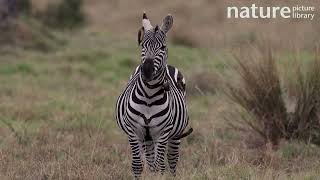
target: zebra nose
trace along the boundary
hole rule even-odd
[[[144,62],[145,63],[151,63],[152,62],[153,64],[153,58],[146,58]]]
[[[152,58],[147,58],[142,65],[142,74],[146,80],[150,80],[152,77],[154,70],[154,63]]]

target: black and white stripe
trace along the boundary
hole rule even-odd
[[[141,65],[137,67],[123,92],[119,96],[116,107],[116,117],[118,125],[128,136],[132,152],[132,168],[135,178],[139,178],[143,170],[143,162],[142,155],[144,154],[146,158],[150,171],[159,171],[163,172],[165,169],[165,153],[167,153],[167,158],[170,172],[175,174],[177,162],[179,157],[179,145],[182,137],[188,135],[183,133],[188,124],[188,116],[186,104],[184,84],[184,78],[177,68],[167,65],[166,33],[172,24],[172,16],[167,16],[164,21],[164,25],[159,30],[159,27],[152,28],[144,26],[143,36],[140,42],[142,48],[141,53]],[[168,85],[168,90],[164,88],[164,84]],[[178,84],[182,84],[183,88],[179,88]],[[171,20],[171,25],[166,20]]]

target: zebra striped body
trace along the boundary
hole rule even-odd
[[[177,88],[178,81],[181,74],[177,69],[171,66],[168,66],[165,71],[166,76],[168,80],[170,91],[165,91],[163,88],[161,83],[151,86],[143,83],[138,66],[137,70],[132,76],[126,88],[119,97],[117,103],[117,112],[116,117],[119,127],[128,135],[130,144],[133,148],[133,160],[136,158],[138,163],[133,163],[133,166],[139,164],[139,168],[134,168],[133,171],[137,169],[142,171],[142,160],[141,158],[142,152],[139,152],[143,149],[151,170],[157,169],[163,171],[164,169],[164,154],[166,146],[168,145],[168,152],[167,156],[171,172],[174,173],[179,155],[178,149],[180,142],[179,138],[174,139],[182,133],[188,124],[187,108],[185,102],[185,91]],[[139,176],[140,172],[136,172],[136,176]],[[138,154],[140,157],[135,157],[134,154]],[[155,164],[155,159],[158,159],[157,164]],[[158,149],[154,149],[156,144]]]
[[[144,30],[143,40],[139,41],[142,47],[141,57],[142,63],[136,69],[123,92],[119,96],[116,107],[116,117],[118,125],[128,136],[132,152],[132,169],[135,177],[139,178],[143,169],[143,154],[145,155],[150,171],[160,170],[162,173],[165,169],[165,155],[166,151],[170,172],[175,174],[177,162],[179,157],[179,148],[181,136],[188,124],[188,118],[185,95],[185,87],[184,78],[177,68],[167,65],[167,49],[165,45],[165,34],[170,27],[164,25],[160,31],[157,27],[153,29],[147,27],[151,25],[149,21],[146,22],[146,15],[144,14]],[[167,16],[164,22],[168,24],[168,20],[172,20],[172,16]],[[168,87],[164,89],[164,83]]]

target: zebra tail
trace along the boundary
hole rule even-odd
[[[193,128],[191,128],[186,132],[185,132],[174,138],[174,139],[178,140],[183,138],[189,135],[193,132]]]

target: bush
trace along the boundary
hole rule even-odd
[[[303,72],[300,67],[297,71],[295,96],[294,99],[295,105],[295,109],[289,118],[289,123],[287,127],[288,134],[290,138],[298,138],[310,141],[316,144],[320,145],[320,77],[320,59],[318,54],[314,59],[307,67],[307,72]]]
[[[232,122],[240,122],[250,128],[264,139],[265,144],[271,142],[273,146],[277,145],[280,139],[298,139],[320,145],[320,59],[318,53],[314,59],[303,72],[300,68],[296,72],[296,78],[293,78],[296,83],[294,86],[295,90],[291,90],[294,94],[288,96],[284,96],[284,92],[279,79],[281,79],[277,70],[275,59],[272,55],[271,51],[267,52],[263,52],[262,55],[255,58],[237,58],[235,70],[235,75],[240,78],[240,85],[230,81],[226,83],[226,94],[234,103],[238,105],[249,114],[249,117],[239,114],[240,120],[237,119]],[[294,108],[292,112],[288,112],[288,108],[285,103],[285,97],[293,98]],[[231,122],[231,124],[234,128],[242,130],[239,126]],[[301,58],[297,67],[302,67],[302,60]]]
[[[297,65],[297,69],[291,79],[294,85],[287,88],[290,95],[285,94],[280,82],[280,76],[277,70],[275,59],[272,55],[271,51],[267,52],[263,52],[262,55],[247,59],[236,58],[236,65],[234,73],[235,77],[239,77],[239,83],[232,82],[228,80],[225,87],[225,92],[228,98],[230,99],[249,115],[243,115],[243,111],[239,111],[237,115],[231,117],[241,117],[230,122],[232,127],[241,130],[247,129],[248,127],[263,138],[265,143],[271,142],[273,145],[277,145],[281,138],[291,140],[296,139],[320,145],[320,58],[317,52],[315,57],[307,66],[303,66],[303,59],[301,59]],[[285,104],[286,100],[292,103],[294,108],[289,112],[290,107]],[[240,122],[238,125],[234,122]],[[304,71],[300,70],[305,67]],[[241,127],[244,123],[245,127]]]
[[[49,4],[46,12],[44,12],[43,18],[43,22],[47,25],[52,27],[61,28],[72,28],[83,24],[85,19],[82,10],[83,0],[64,0],[57,4]]]
[[[20,48],[27,49],[31,49],[40,51],[47,52],[54,50],[66,44],[65,37],[60,33],[56,33],[52,31],[38,21],[32,18],[25,18],[24,21],[18,19],[11,24],[3,31],[0,37],[0,51],[9,52],[16,52],[12,49]]]
[[[274,145],[278,144],[279,139],[283,137],[285,132],[286,110],[284,101],[282,95],[279,75],[276,66],[274,57],[272,55],[271,51],[264,53],[262,56],[254,58],[237,58],[237,65],[235,69],[235,74],[239,76],[241,84],[227,83],[226,95],[234,102],[239,105],[253,116],[253,119],[243,119],[243,122],[262,137],[265,141],[265,143],[270,142]]]
[[[18,13],[23,14],[27,14],[27,15],[31,13],[31,1],[29,0],[10,0],[11,7],[12,11],[16,11],[12,9],[15,9],[15,7],[14,7],[17,2],[17,9]]]

